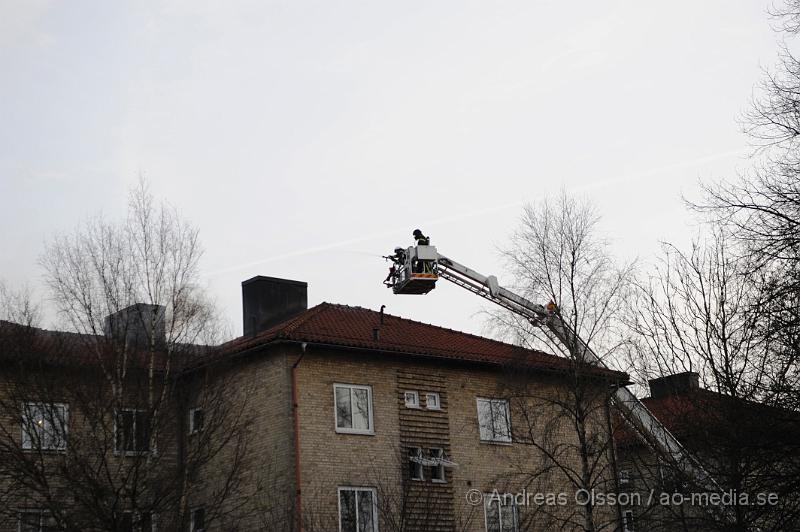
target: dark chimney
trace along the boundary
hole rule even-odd
[[[165,306],[137,303],[108,316],[104,319],[104,332],[106,336],[140,349],[149,349],[152,345],[157,349],[163,349],[166,343],[165,320]]]
[[[648,381],[650,389],[650,396],[654,399],[660,399],[671,396],[680,395],[685,395],[699,389],[699,374],[694,372],[684,372],[653,379]]]
[[[262,276],[257,276],[242,282],[243,322],[243,331],[245,336],[257,334],[302,312],[307,309],[307,283],[298,281]]]

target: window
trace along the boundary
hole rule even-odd
[[[430,467],[431,475],[432,482],[442,483],[446,482],[444,463],[441,462],[444,457],[443,449],[439,448],[431,448],[429,451],[430,458],[434,461],[434,465]]]
[[[150,429],[147,415],[145,411],[132,409],[124,409],[117,411],[115,423],[115,448],[116,452],[134,453],[149,451],[150,441]]]
[[[67,435],[68,408],[66,404],[24,403],[22,410],[22,449],[62,450],[66,449]]]
[[[517,509],[512,500],[506,500],[496,492],[484,495],[484,505],[486,525],[487,532],[518,532],[517,515]]]
[[[408,408],[420,408],[419,399],[419,395],[417,391],[404,391],[405,406]]]
[[[623,512],[623,532],[635,532],[634,519],[633,513],[630,509]]]
[[[339,495],[339,528],[340,532],[377,532],[377,513],[376,494],[374,489],[370,488],[344,487],[340,487],[338,491]]]
[[[55,532],[58,528],[54,518],[47,511],[30,509],[20,511],[18,515],[18,532]]]
[[[422,448],[412,447],[409,450],[409,477],[413,480],[424,480],[424,473]]]
[[[425,394],[426,400],[426,408],[430,410],[440,410],[441,408],[440,397],[439,393],[430,392]]]
[[[372,421],[371,388],[366,386],[334,384],[335,402],[336,432],[372,434],[373,430]]]
[[[629,471],[627,470],[620,470],[619,473],[619,484],[622,486],[626,486],[630,484],[630,478]]]
[[[484,441],[503,442],[511,442],[511,437],[508,401],[495,399],[486,399],[478,398],[477,402],[480,439]]]
[[[194,408],[189,410],[189,433],[194,434],[199,432],[203,430],[204,424],[204,412],[202,408]]]
[[[156,532],[156,515],[149,512],[124,512],[120,524],[119,532]]]
[[[190,515],[190,532],[205,532],[205,515],[204,508],[201,507],[191,510]]]

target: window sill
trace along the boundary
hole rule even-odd
[[[432,483],[439,484],[447,484],[447,481],[445,480],[436,479],[432,479]]]
[[[407,405],[406,403],[405,408],[415,410],[421,410],[423,409],[419,406]]]
[[[66,448],[22,448],[23,453],[39,453],[53,455],[66,454],[67,450]]]
[[[340,434],[357,435],[374,436],[376,432],[372,431],[367,431],[348,429],[337,428],[336,427],[335,432]]]
[[[484,444],[493,445],[505,446],[509,446],[513,445],[513,441],[509,440],[510,441],[502,440],[480,440],[480,443]]]
[[[115,450],[114,455],[118,457],[141,457],[149,455],[156,457],[158,456],[158,451],[119,451]]]

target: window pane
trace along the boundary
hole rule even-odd
[[[405,393],[405,405],[409,407],[414,407],[418,406],[418,396],[416,392],[410,391]]]
[[[355,492],[352,490],[340,490],[340,526],[342,532],[357,532],[356,525],[356,503]]]
[[[426,407],[430,409],[436,409],[440,407],[439,400],[439,394],[435,393],[431,393],[426,395]]]
[[[201,431],[203,428],[204,418],[203,414],[203,410],[199,409],[195,409],[193,412],[192,421],[192,431]]]
[[[431,478],[435,480],[444,481],[445,477],[444,466],[442,465],[436,465],[431,468]],[[430,454],[431,458],[436,458],[440,459],[443,458],[443,449],[435,448],[430,449]]]
[[[46,417],[44,427],[45,434],[43,443],[47,448],[56,449],[62,449],[66,447],[66,432],[67,414],[65,405],[54,405],[46,410]]]
[[[423,479],[423,467],[420,463],[409,460],[409,467],[410,465],[409,473],[411,479]],[[421,456],[421,448],[409,448],[408,455],[409,453],[409,458]]]
[[[358,501],[358,532],[374,532],[375,528],[373,509],[373,492],[366,490],[357,491]]]
[[[41,514],[37,511],[33,512],[26,512],[20,513],[19,518],[19,528],[20,532],[39,532],[40,520]]]
[[[129,411],[119,411],[117,417],[116,449],[119,451],[130,451],[134,449],[133,440],[133,421],[134,419],[133,412]]]
[[[489,400],[478,400],[478,415],[480,434],[480,438],[483,440],[492,440],[492,411]]]
[[[205,529],[204,520],[204,509],[198,508],[192,512],[192,519],[193,531],[199,531]]]
[[[39,409],[36,405],[25,404],[23,407],[22,434],[22,446],[26,449],[30,449],[38,447],[41,441],[40,435],[41,433],[41,425],[43,421],[40,414]]]
[[[135,451],[147,451],[150,447],[150,423],[146,412],[142,411],[134,412],[136,417],[135,424]]]
[[[361,430],[369,430],[369,395],[367,389],[353,389],[352,393],[354,397],[353,428]]]
[[[61,529],[57,525],[55,518],[50,515],[49,512],[45,512],[42,516],[41,527],[41,532],[55,532]]]
[[[487,532],[501,532],[500,523],[500,518],[498,510],[499,501],[489,495],[484,497],[486,502],[485,505]]]
[[[336,387],[335,391],[336,399],[337,428],[352,428],[353,426],[350,395],[350,389],[343,387]]]
[[[139,524],[141,532],[152,532],[153,527],[153,523],[152,514],[148,512],[145,512],[140,515]]]
[[[132,512],[125,512],[122,516],[119,524],[119,528],[120,532],[133,532],[133,516]]]
[[[501,530],[504,532],[515,532],[516,530],[515,507],[510,504],[508,505],[500,505]]]
[[[508,405],[506,401],[492,401],[492,410],[493,432],[495,439],[504,440],[510,440],[510,430],[508,416]]]

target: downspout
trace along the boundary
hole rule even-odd
[[[298,397],[297,372],[298,367],[306,352],[307,342],[301,343],[301,355],[295,362],[292,367],[292,402],[294,433],[295,484],[296,483],[295,505],[296,531],[302,532],[303,528],[302,517],[301,471],[299,418]]]
[[[624,527],[623,508],[619,501],[621,488],[619,481],[619,466],[617,458],[616,445],[614,438],[614,428],[612,422],[610,407],[611,399],[609,396],[605,401],[605,408],[607,428],[610,441],[612,468],[614,479],[614,488],[617,495],[616,506],[618,522],[620,523],[619,529],[623,531]],[[620,388],[619,383],[615,383],[615,388]]]

